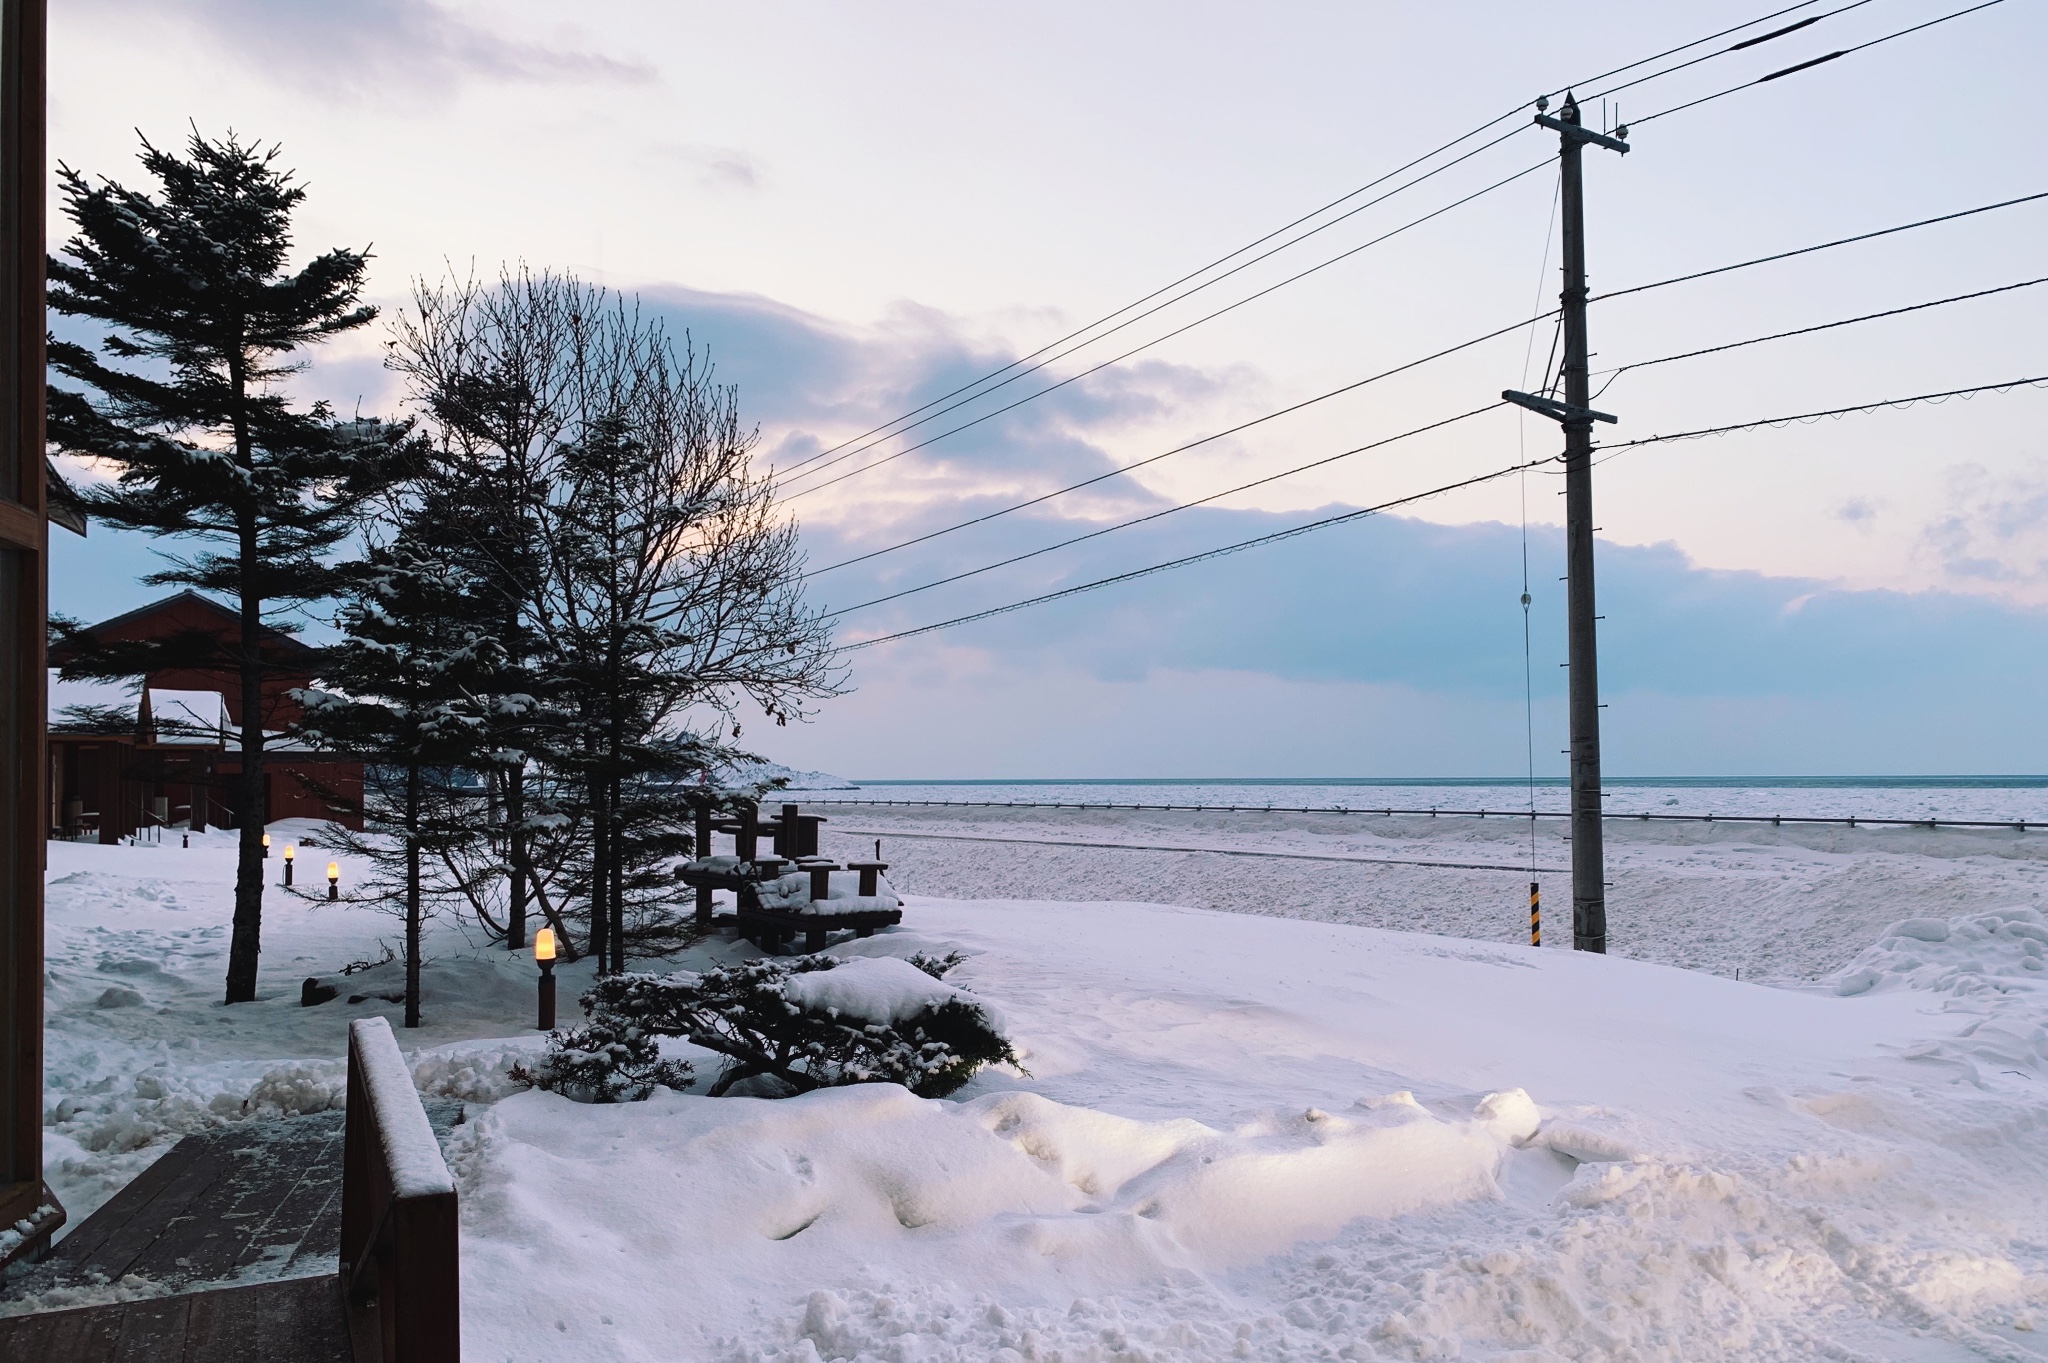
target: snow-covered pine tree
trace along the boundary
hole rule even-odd
[[[941,1097],[956,1091],[986,1065],[1019,1061],[993,1010],[978,997],[941,979],[962,958],[955,953],[940,957],[838,959],[827,955],[759,959],[699,973],[615,974],[599,979],[581,1001],[589,1021],[584,1028],[551,1035],[549,1053],[531,1070],[514,1072],[531,1083],[588,1102],[644,1099],[656,1084],[685,1089],[696,1082],[689,1065],[662,1059],[658,1037],[680,1037],[726,1058],[706,1095],[720,1097],[745,1082],[762,1096],[786,1096],[825,1087],[874,1082],[900,1083],[921,1097]]]
[[[559,776],[536,763],[538,736],[548,719],[545,679],[537,669],[534,621],[542,614],[539,511],[547,502],[564,427],[574,415],[575,334],[588,303],[552,274],[506,269],[493,286],[470,277],[432,285],[416,280],[412,302],[393,323],[387,365],[404,376],[430,437],[434,479],[459,494],[461,554],[482,583],[481,604],[504,648],[503,665],[485,690],[485,715],[491,734],[492,841],[485,850],[505,866],[502,893],[474,906],[480,921],[512,951],[526,946],[529,909],[538,903],[571,955],[576,951],[547,892],[571,839],[553,807],[552,789]]]
[[[461,855],[486,835],[483,794],[477,776],[487,762],[490,735],[478,694],[502,663],[502,646],[480,621],[480,588],[449,533],[450,504],[444,491],[429,491],[406,509],[391,540],[344,568],[350,591],[337,621],[345,637],[323,652],[318,689],[307,691],[300,733],[322,747],[359,754],[365,762],[364,833],[334,827],[334,842],[373,865],[373,874],[351,892],[351,900],[395,907],[405,920],[405,1027],[420,1025],[421,927],[436,901],[467,896],[476,858]]]
[[[239,788],[233,799],[241,840],[225,1001],[254,999],[261,942],[265,743],[263,687],[275,664],[263,643],[273,631],[291,629],[278,612],[332,595],[329,553],[350,535],[359,506],[382,487],[403,429],[370,421],[338,421],[324,404],[294,408],[280,384],[301,368],[298,351],[371,322],[376,309],[360,304],[368,254],[332,249],[291,271],[291,220],[306,194],[269,148],[193,133],[182,156],[143,143],[141,163],[160,188],[153,195],[58,168],[65,211],[77,232],[49,266],[49,305],[56,311],[112,327],[97,348],[53,340],[49,367],[82,388],[50,387],[48,437],[62,449],[106,461],[118,477],[81,497],[90,515],[114,527],[198,541],[203,547],[144,579],[222,595],[240,608],[240,638],[227,647],[193,636],[110,649],[79,633],[66,676],[129,677],[167,666],[208,666],[239,675]]]

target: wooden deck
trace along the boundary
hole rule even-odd
[[[15,1363],[346,1363],[352,1356],[337,1276],[341,1221],[343,1114],[336,1112],[235,1125],[187,1137],[69,1234],[42,1264],[14,1270],[0,1286],[0,1305],[64,1288],[90,1288],[137,1277],[137,1300],[0,1318],[0,1359]],[[461,1118],[461,1104],[439,1103],[427,1107],[434,1126],[443,1136]]]
[[[0,1357],[11,1363],[350,1363],[353,1358],[338,1277],[333,1274],[220,1288],[120,1303],[0,1319]]]

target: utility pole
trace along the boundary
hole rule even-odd
[[[1557,117],[1546,115],[1547,99],[1538,99],[1535,123],[1560,133],[1562,275],[1563,400],[1507,390],[1502,398],[1560,422],[1565,438],[1567,537],[1571,814],[1574,948],[1580,951],[1606,952],[1606,920],[1592,505],[1592,426],[1595,421],[1614,422],[1617,418],[1590,409],[1583,192],[1581,149],[1588,143],[1626,154],[1625,125],[1610,136],[1582,127],[1576,98],[1568,93]]]

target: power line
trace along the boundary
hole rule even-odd
[[[1008,404],[842,474],[784,495],[787,501],[806,496],[930,446],[950,436],[1007,413],[1117,363],[1377,245],[1485,195],[1489,194],[1552,164],[1549,157],[1393,229],[1142,344]],[[820,465],[813,472],[821,471],[828,465]]]
[[[1872,0],[1854,0],[1854,2],[1819,15],[1812,16],[1768,33],[1734,44],[1727,48],[1699,56],[1687,61],[1590,94],[1582,102],[1609,98],[1627,89],[1688,69],[1711,59],[1752,48],[1804,29],[1836,15],[1860,8]]]
[[[1633,370],[1730,351],[1770,341],[1806,335],[1869,321],[1898,316],[1959,302],[1987,297],[2048,283],[2048,275],[2024,281],[1816,325],[1771,334],[1643,361],[1631,362],[1606,372],[1608,379],[1599,392],[1604,393],[1622,375]]]
[[[823,619],[830,619],[949,584],[1216,501],[1359,454],[1443,428],[1507,405],[1503,402],[1496,402],[1450,417],[1199,498],[1006,558],[855,605],[824,613]]]
[[[1073,483],[978,516],[806,572],[808,579],[923,543],[1012,514],[1255,427],[1475,346],[1556,315],[1552,309],[1383,371],[1200,438]],[[1598,295],[1592,302],[1634,294],[1941,223],[2046,198],[2045,192],[1757,258]],[[1914,310],[1901,309],[1804,329],[1819,330]],[[1713,349],[1728,349],[1801,333],[1797,331],[1756,338]],[[1711,352],[1701,351],[1623,367],[1639,367]],[[2041,282],[2037,280],[2003,287],[2018,288]],[[1940,303],[1984,295],[1967,294]]]
[[[1764,264],[1951,221],[2048,198],[2048,190],[1978,207],[1814,245],[1756,258],[1593,296],[1588,302],[1599,302]]]
[[[1217,492],[941,578],[827,613],[821,618],[832,619],[960,581],[1254,489],[1261,486],[1460,422],[1505,405],[1496,402],[1444,419]],[[2048,282],[2048,277],[1796,330],[1755,338],[1623,366],[1612,372],[1615,378],[1627,370],[1723,352],[1778,339],[1841,327]],[[1524,597],[1527,592],[1525,541]],[[1524,604],[1526,633],[1528,606]]]
[[[1303,535],[1495,480],[1558,461],[1556,456],[1527,461],[1418,493],[1242,541],[955,618],[841,646],[839,651],[848,652],[994,617]],[[1872,412],[1988,392],[2003,392],[2025,387],[2048,387],[2048,375],[1953,390],[1880,400],[1863,404],[1649,437],[1606,446],[1602,463],[1625,450],[1650,444],[1696,439],[1764,427],[1781,426],[1856,413]]]
[[[1474,157],[1526,131],[1521,126],[1508,132],[1374,199],[1368,201],[1292,240],[1241,263],[1228,271],[1173,297],[1167,299],[1086,340],[1019,368],[1017,372],[1000,381],[929,413],[894,430],[847,450],[806,473],[797,473],[794,477],[809,477],[827,468],[865,452],[886,440],[905,433],[929,421],[977,401],[1022,378],[1042,370],[1053,363],[1147,318],[1166,308],[1263,261],[1312,235],[1338,224]],[[1018,402],[951,429],[889,457],[893,458],[923,448],[991,417],[1013,409],[1123,360],[1225,314],[1265,295],[1392,237],[1441,213],[1479,196],[1475,194],[1357,247],[1352,249],[1193,321],[1179,328],[1041,390],[1036,391]],[[1479,192],[1483,194],[1499,188],[1519,177],[1519,174]],[[814,487],[789,495],[794,496],[814,491]],[[889,461],[880,459],[877,464]]]
[[[1599,447],[1606,452],[1603,462],[1628,449],[1658,443],[1698,439],[1765,427],[1780,427],[1816,421],[1825,418],[1903,408],[1925,402],[1938,402],[1955,397],[1967,397],[1986,392],[2005,392],[2024,387],[2048,387],[2048,375],[1877,401],[1832,409],[1763,419],[1747,422],[1642,438]]]
[[[1748,89],[1879,45],[2000,4],[2005,0],[1985,0],[1979,4],[1897,31],[1849,48],[1839,50],[1777,70],[1760,77],[1633,121],[1637,126],[1673,114],[1686,111],[1744,89]]]
[[[1520,105],[1486,121],[1467,132],[1239,248],[1106,315],[1071,332],[1022,357],[903,414],[793,464],[786,473],[837,452],[849,445],[872,436],[1007,372],[1130,311],[1331,210],[1522,112],[1525,105]],[[1812,6],[1818,0],[1803,0],[1797,3],[1572,84],[1590,84],[1622,73]],[[1765,41],[1830,15],[1821,16],[1726,49],[1729,53]],[[1559,94],[1569,85],[1546,93]]]
[[[959,530],[982,524],[1188,451],[1361,388],[1384,379],[1510,333],[1553,314],[1553,310],[1456,344],[1434,353],[1249,420],[1229,428],[1015,504],[903,541],[849,558],[803,574],[807,579],[925,542]]]
[[[1421,217],[1411,221],[1381,236],[1308,268],[1222,308],[1194,320],[1181,327],[1116,356],[1095,365],[1014,402],[956,426],[918,443],[894,452],[868,464],[860,466],[836,477],[787,494],[787,498],[791,500],[829,487],[859,474],[892,462],[896,459],[917,451],[957,433],[997,417],[1079,380],[1088,377],[1102,369],[1121,362],[1142,351],[1171,339],[1197,326],[1201,325],[1279,289],[1285,287],[1321,270],[1397,235],[1483,195],[1495,191],[1549,163],[1547,157],[1545,161],[1508,177]],[[1768,262],[1769,260],[1786,258],[1791,256],[1824,249],[1834,246],[1846,244],[1858,240],[1863,240],[1893,232],[1907,230],[1914,227],[1929,225],[1935,222],[1950,220],[1947,218],[1938,218],[1910,224],[1857,238],[1850,238],[1813,247],[1805,248],[1801,251],[1789,252],[1779,256],[1761,258],[1721,268],[1721,270],[1702,272],[1696,275],[1677,278],[1635,288],[1597,296],[1587,301],[1591,302],[1621,296],[1625,294],[1643,291],[1650,288],[1661,287],[1667,284],[1682,282],[1686,279],[1704,277],[1708,275]],[[1848,55],[1921,30],[1950,19],[1962,16],[1980,9],[1987,8],[1994,4],[2003,3],[2003,0],[1985,0],[1985,3],[1944,17],[1907,28],[1833,54],[1833,56]],[[1679,106],[1637,121],[1639,124],[1670,113],[1674,113],[1701,103],[1707,102],[1707,99],[1718,98],[1720,94],[1726,94],[1751,87],[1818,64],[1822,61],[1833,59],[1830,57],[1817,59],[1778,71],[1752,81],[1732,87],[1706,99],[1695,101],[1691,104]],[[1458,159],[1432,171],[1412,183],[1419,183],[1442,170],[1448,169],[1452,166],[1506,139],[1505,136],[1496,139]],[[2037,195],[1988,206],[1980,209],[1972,210],[1948,216],[1954,218],[1969,216],[1973,213],[1987,211],[1996,208],[2011,206],[2016,203],[2028,202],[2033,198],[2048,197],[2043,195]],[[843,454],[814,470],[814,473],[872,447],[872,444]],[[1796,31],[1796,27],[1785,29],[1779,34],[1761,35],[1758,41],[1764,41],[1777,36],[1782,36],[1783,32]],[[1727,49],[1728,52],[1740,50],[1743,44]],[[1044,366],[1035,364],[1027,373]],[[1857,5],[1849,5],[1845,9],[1857,8]],[[1838,10],[1830,13],[1839,13],[1844,11]],[[1815,18],[1824,18],[1829,16],[1823,15]],[[1012,377],[1022,377],[1021,373]],[[1005,379],[1005,384],[1012,380]],[[964,405],[964,402],[955,406]],[[1050,363],[1051,359],[1044,362]],[[1682,68],[1671,68],[1675,70]],[[1620,68],[1625,70],[1630,68]]]
[[[1540,464],[1555,462],[1555,455],[1541,460],[1522,463],[1422,492],[1221,547],[964,616],[842,646],[839,651],[848,652],[985,619],[1250,549],[1384,512],[1388,510],[1506,477]]]

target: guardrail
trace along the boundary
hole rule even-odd
[[[1050,809],[1123,811],[1319,814],[1537,819],[1569,819],[1569,811],[1553,811],[1325,806],[1301,807],[1274,805],[1202,805],[989,801],[808,799],[806,805]],[[1936,828],[2048,829],[2048,821],[1870,818],[1859,816],[1828,817],[1816,816],[1686,814],[1608,812],[1603,817],[1609,821],[1681,821],[1771,824],[1838,824],[1850,827],[1881,826]]]
[[[456,1193],[436,1138],[387,1019],[372,1016],[350,1024],[340,1265],[357,1363],[460,1363],[459,1252]]]

